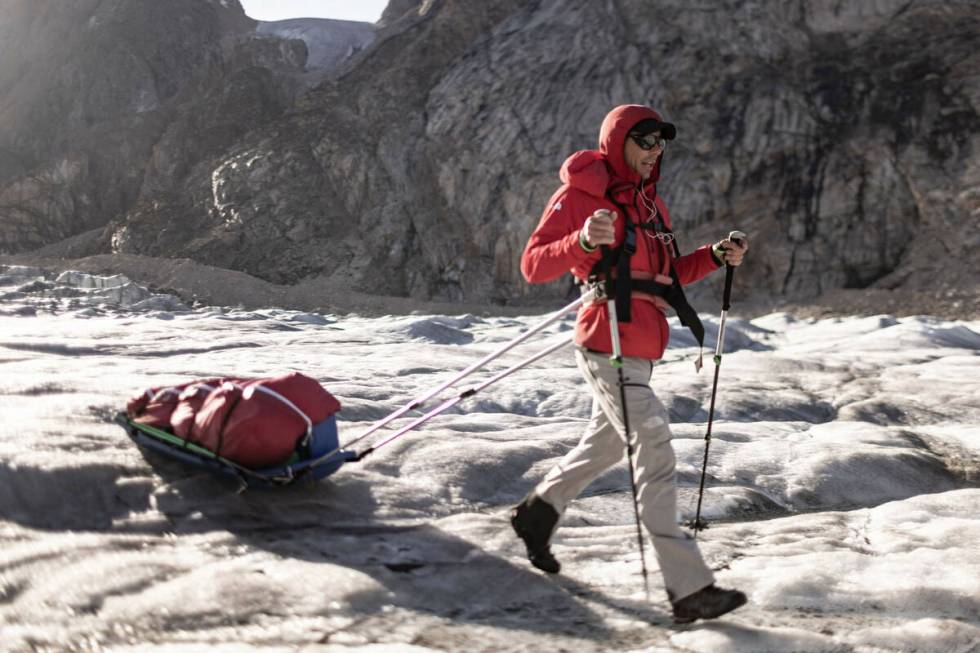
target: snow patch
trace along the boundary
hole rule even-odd
[[[789,651],[796,653],[819,653],[846,652],[848,648],[836,642],[831,637],[799,628],[763,628],[741,625],[712,625],[703,626],[694,632],[674,634],[669,641],[681,650],[699,653],[785,653]]]
[[[299,18],[279,21],[259,22],[256,29],[258,34],[271,35],[286,39],[298,39],[304,41],[308,49],[307,69],[326,72],[333,69],[357,52],[369,46],[376,37],[376,27],[370,23],[329,19]]]

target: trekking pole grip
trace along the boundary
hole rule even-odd
[[[731,302],[731,295],[734,273],[734,267],[726,263],[726,274],[723,298],[723,310],[729,310]],[[747,235],[740,231],[731,231],[727,239],[740,245]]]

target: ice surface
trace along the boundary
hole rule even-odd
[[[652,601],[643,595],[625,464],[609,469],[571,505],[553,545],[564,566],[561,576],[545,576],[528,565],[507,521],[508,509],[578,440],[591,406],[568,347],[470,398],[419,429],[314,486],[236,494],[236,485],[135,448],[110,418],[140,389],[214,375],[274,375],[296,369],[317,378],[342,401],[341,436],[344,441],[530,328],[541,318],[412,315],[381,318],[213,307],[189,308],[170,295],[152,293],[127,279],[7,266],[0,273],[0,650],[223,651],[730,651],[980,652],[980,323],[883,316],[813,321],[782,314],[728,322],[704,510],[712,525],[698,539],[721,584],[748,592],[750,604],[718,622],[673,627],[651,550]],[[679,519],[694,516],[713,365],[697,376],[690,362],[696,350],[673,320],[674,345],[654,371],[653,385],[671,411],[680,488]],[[570,317],[476,373],[455,391],[480,382],[540,348],[570,337]],[[717,318],[704,316],[711,350],[718,330]]]

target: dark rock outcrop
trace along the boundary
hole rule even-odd
[[[190,178],[180,202],[158,202],[128,216],[113,234],[115,251],[155,255],[173,254],[241,270],[281,284],[320,274],[346,280],[362,291],[431,298],[463,299],[472,289],[461,286],[468,258],[478,265],[479,248],[473,245],[465,224],[446,214],[425,139],[425,104],[429,92],[476,41],[517,10],[520,1],[473,3],[430,2],[390,24],[344,75],[304,96],[291,113],[267,128],[255,132],[206,168],[209,173]],[[492,279],[477,291],[487,294]]]
[[[296,77],[303,69],[307,52],[302,42],[255,36],[253,21],[245,16],[236,0],[175,0],[164,3],[147,0],[83,0],[67,3],[50,0],[7,0],[0,15],[0,166],[0,251],[21,251],[106,225],[110,219],[128,211],[142,197],[182,193],[180,185],[196,163],[220,153],[253,128],[281,114],[303,87]]]
[[[977,35],[980,31],[980,9],[975,4],[919,2],[722,2],[693,9],[686,2],[620,2],[614,3],[540,3],[493,34],[443,78],[427,99],[427,142],[432,152],[448,152],[438,163],[440,189],[451,214],[459,215],[476,234],[488,261],[477,273],[497,275],[497,291],[508,297],[525,290],[515,274],[521,247],[551,186],[558,163],[571,150],[592,145],[599,122],[609,106],[628,101],[649,101],[677,123],[681,136],[667,151],[662,189],[686,245],[716,239],[735,226],[751,234],[755,252],[738,281],[758,292],[800,298],[838,287],[926,287],[937,279],[957,285],[964,275],[978,281],[976,266],[959,264],[976,248],[980,137]]]

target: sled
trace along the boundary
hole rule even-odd
[[[238,382],[254,385],[267,381],[281,381],[288,377],[309,378],[296,373],[275,379],[230,380],[212,388],[211,381],[192,382],[155,393],[148,391],[131,400],[126,412],[119,412],[114,419],[136,444],[198,468],[237,479],[241,484],[241,489],[260,487],[278,487],[318,481],[336,472],[346,464],[358,461],[496,382],[569,344],[571,339],[564,337],[558,342],[494,375],[488,379],[447,398],[430,410],[360,451],[355,451],[353,447],[397,419],[412,411],[417,411],[448,389],[592,299],[594,294],[590,291],[430,391],[405,404],[348,442],[340,444],[335,411],[316,422],[294,403],[272,391],[256,388],[276,397],[306,421],[305,435],[292,433],[278,440],[297,444],[286,462],[266,466],[245,464],[242,460],[216,453],[214,449],[163,426],[163,421],[151,425],[138,417],[134,419],[133,402],[145,403],[168,393],[177,394],[186,389],[205,388],[212,393],[234,388],[241,392]],[[224,429],[228,417],[224,417],[220,428]],[[318,386],[332,400],[331,395]],[[263,393],[251,392],[255,397]]]
[[[285,464],[257,469],[252,469],[219,455],[204,447],[181,438],[166,430],[135,422],[129,418],[125,412],[118,412],[114,421],[123,427],[135,444],[177,460],[190,466],[239,480],[242,488],[272,487],[315,482],[335,473],[344,463],[356,459],[356,453],[339,448],[335,416],[329,417],[314,428],[309,453],[296,452]],[[326,459],[320,460],[327,453],[333,454]]]

